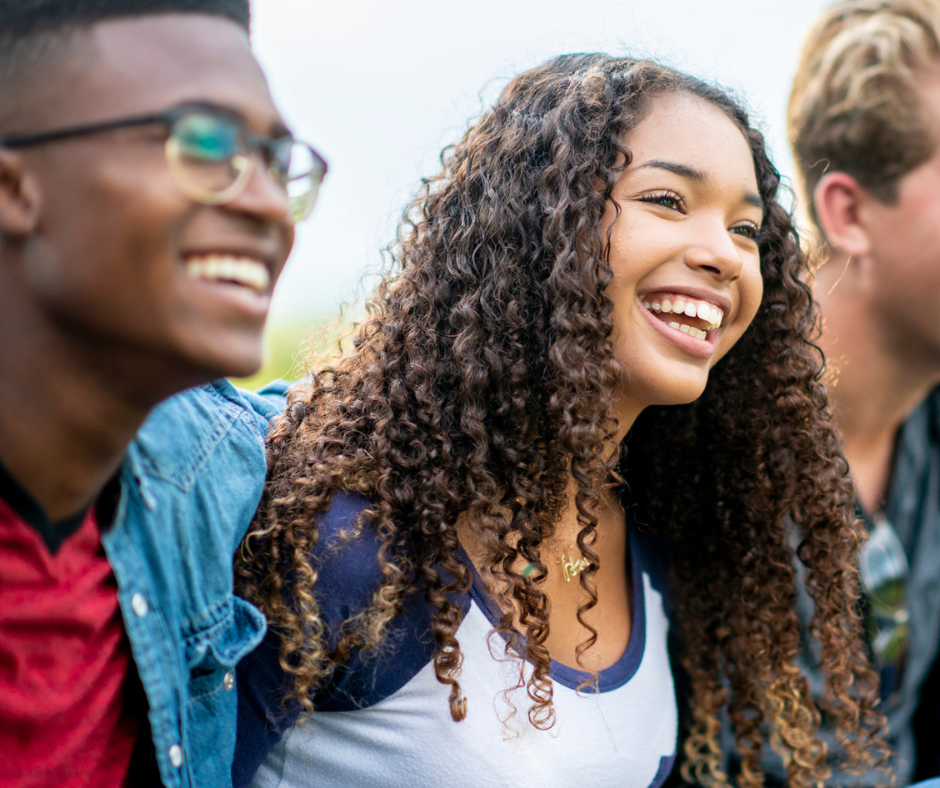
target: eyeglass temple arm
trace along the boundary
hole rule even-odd
[[[0,146],[10,148],[23,147],[70,138],[94,134],[122,128],[159,123],[167,124],[172,120],[165,114],[157,114],[77,126],[29,134],[15,135],[0,139]]]

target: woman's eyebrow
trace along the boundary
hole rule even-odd
[[[652,160],[637,166],[637,169],[652,167],[668,171],[686,179],[697,183],[701,183],[706,181],[708,177],[706,173],[702,171],[686,165],[662,160]],[[751,192],[747,192],[742,196],[742,201],[747,204],[763,210],[764,206],[764,202],[758,194]]]
[[[743,197],[743,201],[747,204],[762,210],[764,209],[764,203],[760,196],[752,192],[747,192]]]
[[[652,160],[638,166],[637,169],[652,167],[666,170],[686,179],[697,182],[704,182],[707,178],[707,174],[690,166],[677,163],[660,160]]]

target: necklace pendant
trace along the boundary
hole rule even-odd
[[[590,565],[587,559],[583,556],[575,560],[574,555],[573,548],[569,548],[569,554],[567,559],[563,551],[559,563],[561,564],[563,576],[566,582],[570,582],[576,576]]]

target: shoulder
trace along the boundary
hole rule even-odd
[[[138,433],[131,451],[141,460],[145,473],[186,486],[207,463],[214,462],[225,468],[248,468],[252,474],[264,473],[265,463],[264,438],[271,420],[283,409],[283,397],[273,393],[257,394],[237,389],[227,381],[222,380],[200,387],[187,390],[165,400],[156,406]]]
[[[190,447],[203,447],[219,440],[235,427],[248,436],[262,441],[270,421],[279,411],[275,400],[236,389],[229,381],[221,380],[213,383],[183,391],[161,402],[154,408],[137,435],[136,443],[155,455],[163,451],[179,452]]]
[[[919,473],[927,466],[928,458],[940,451],[940,386],[938,386],[918,405],[906,419],[899,432],[894,459],[895,466],[892,473],[896,483],[898,477],[906,479],[910,473]]]
[[[375,529],[370,527],[369,500],[357,494],[337,492],[329,509],[319,517],[317,525],[318,535],[317,546],[311,558],[318,570],[316,598],[327,624],[338,624],[348,616],[367,607],[382,578],[378,557],[381,541]]]
[[[286,405],[287,396],[291,384],[286,381],[279,379],[270,382],[256,391],[250,391],[242,389],[233,389],[241,398],[247,407],[267,425],[274,418],[282,412]]]
[[[329,509],[317,518],[318,542],[311,560],[318,570],[314,593],[327,638],[335,646],[344,623],[369,607],[382,579],[378,558],[380,539],[369,523],[369,500],[359,495],[338,491]],[[346,663],[338,667],[325,685],[312,689],[316,714],[358,710],[370,707],[397,692],[430,662],[436,647],[431,631],[432,612],[422,595],[410,595],[390,624],[382,646],[373,653],[354,651]],[[245,785],[284,732],[294,724],[300,712],[298,704],[284,701],[293,680],[280,666],[281,638],[275,627],[270,627],[262,645],[238,665],[238,745],[233,773],[235,786]]]
[[[146,534],[159,545],[153,551],[165,561],[175,560],[209,564],[213,555],[226,562],[230,574],[231,555],[249,524],[261,497],[266,472],[265,431],[271,414],[277,413],[275,404],[248,398],[225,380],[182,392],[164,401],[154,409],[128,449],[122,476],[122,489],[128,500],[126,515],[137,540]]]
[[[338,643],[348,620],[369,609],[383,578],[379,555],[382,544],[370,516],[371,502],[357,494],[338,492],[328,511],[318,519],[319,537],[312,561],[317,570],[315,594],[326,635],[332,647]],[[380,648],[374,653],[354,652],[348,663],[338,668],[329,686],[321,689],[316,698],[317,706],[324,710],[343,710],[371,705],[395,691],[429,660],[434,651],[433,638],[430,634],[432,611],[421,594],[405,597],[400,611],[390,623]]]
[[[383,579],[379,557],[381,541],[369,519],[370,502],[360,495],[338,492],[328,510],[318,518],[319,538],[310,562],[318,569],[314,593],[325,636],[332,647],[336,646],[350,620],[370,607]],[[422,594],[408,594],[388,626],[380,647],[368,653],[354,650],[347,662],[337,668],[327,685],[317,689],[313,702],[319,711],[345,711],[371,706],[400,689],[431,660],[436,647],[431,630],[433,611]],[[244,674],[240,678],[243,687],[255,683],[263,674],[280,671],[277,660],[281,640],[272,629],[267,640],[268,651],[260,650],[250,660],[266,666],[246,664]],[[469,606],[469,594],[454,599],[465,611]]]
[[[928,397],[921,409],[927,411],[930,424],[930,436],[931,442],[935,445],[940,445],[940,386],[937,386]]]

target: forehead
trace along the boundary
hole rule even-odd
[[[110,117],[157,111],[183,102],[205,100],[229,106],[261,125],[267,125],[279,118],[264,77],[251,51],[246,31],[233,21],[220,17],[191,14],[166,14],[102,22],[76,37],[67,47],[67,54],[59,59],[42,92],[43,106],[35,108],[51,124],[78,123]]]
[[[685,92],[659,96],[652,99],[646,114],[628,135],[627,142],[633,156],[632,165],[639,165],[648,160],[666,161],[689,166],[704,173],[717,183],[757,192],[757,183],[751,149],[740,128],[722,109],[700,97]]]

